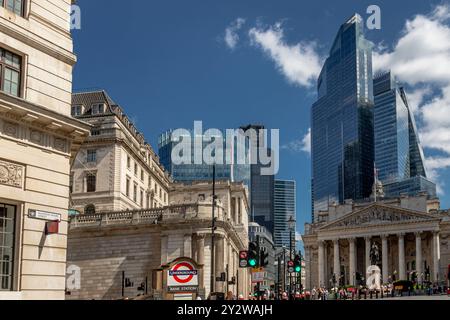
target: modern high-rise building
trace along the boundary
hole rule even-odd
[[[171,175],[174,181],[186,183],[190,183],[200,181],[210,181],[213,177],[213,166],[204,162],[200,164],[195,164],[194,161],[195,146],[192,139],[194,139],[191,135],[184,137],[178,141],[174,141],[172,131],[168,131],[160,135],[158,143],[158,151],[161,163]],[[184,143],[191,152],[191,163],[183,164],[175,164],[172,160],[172,150],[180,143]],[[233,165],[227,164],[226,161],[226,155],[224,152],[223,164],[216,164],[216,179],[220,180],[237,181],[233,174]],[[226,148],[226,142],[223,138],[225,135],[215,137],[222,140],[222,145],[224,151]],[[203,141],[203,148],[207,146],[210,142]]]
[[[291,242],[289,238],[290,232],[288,223],[289,217],[296,217],[296,185],[295,181],[275,180],[274,195],[274,241],[276,247],[284,247],[289,248]]]
[[[275,175],[263,175],[261,170],[265,167],[259,159],[259,155],[251,155],[251,149],[250,151],[250,157],[254,157],[257,159],[256,164],[251,164],[250,169],[250,182],[249,186],[250,198],[250,221],[255,222],[262,226],[263,226],[273,234],[274,232],[274,195]],[[265,148],[270,156],[271,151],[268,147],[265,135],[262,134],[265,127],[261,125],[250,125],[240,128],[248,134],[249,130],[254,130],[255,135],[247,135],[252,139],[251,143],[259,148]]]
[[[424,154],[420,142],[413,113],[410,107],[404,88],[399,85],[390,71],[374,77],[374,94],[375,98],[374,119],[375,164],[378,171],[378,178],[384,185],[385,198],[397,197],[404,193],[415,195],[421,192],[427,192],[431,198],[436,196],[436,185],[427,179]]]
[[[251,152],[252,148],[249,146],[265,147],[266,143],[264,135],[260,135],[265,126],[259,125],[251,125],[240,128],[245,135],[245,145],[244,145],[246,160],[245,164],[239,163],[237,160],[239,149],[237,139],[233,144],[233,150],[234,164],[227,163],[227,158],[226,151],[224,154],[223,164],[216,165],[216,180],[228,180],[232,182],[242,182],[248,187],[250,198],[250,221],[255,222],[263,226],[273,234],[274,230],[274,211],[273,207],[274,187],[274,175],[262,175],[260,170],[264,167],[258,159],[257,164],[250,164]],[[200,164],[195,164],[193,160],[194,150],[195,146],[192,142],[193,136],[187,136],[179,141],[175,141],[172,130],[160,135],[158,142],[160,162],[170,173],[174,181],[187,183],[199,181],[211,181],[213,176],[212,166],[204,163]],[[187,143],[187,149],[191,148],[192,164],[175,164],[172,160],[172,152],[179,143]],[[223,139],[222,144],[225,151],[227,148],[226,133],[224,132],[216,137],[218,139]],[[202,143],[204,148],[210,143],[208,139]],[[254,134],[249,133],[252,128]],[[271,149],[267,149],[270,154]]]
[[[373,44],[364,38],[364,24],[362,18],[357,13],[340,28],[318,80],[318,100],[312,107],[312,147],[313,211],[315,216],[320,210],[327,210],[329,203],[342,203],[347,199],[359,200],[369,198],[371,194],[374,180],[373,110],[374,104],[372,70],[372,52]]]

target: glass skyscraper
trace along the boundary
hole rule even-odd
[[[288,224],[288,221],[291,216],[295,218],[296,216],[296,185],[295,181],[275,180],[274,197],[274,241],[276,247],[284,247],[289,248],[290,244],[289,236],[290,232]]]
[[[273,175],[261,175],[261,169],[265,167],[258,160],[256,164],[250,164],[250,158],[257,157],[260,155],[250,156],[252,150],[250,142],[257,147],[262,146],[266,147],[265,137],[259,134],[265,127],[261,125],[251,125],[240,128],[244,133],[248,133],[251,128],[257,134],[245,136],[245,143],[244,147],[246,160],[245,164],[239,163],[238,158],[239,148],[237,138],[233,144],[233,150],[234,164],[227,164],[226,153],[224,152],[224,164],[216,165],[216,180],[228,180],[234,182],[242,182],[248,187],[249,193],[249,204],[250,206],[249,217],[250,222],[255,222],[264,227],[272,234],[274,233],[274,181],[275,179]],[[187,143],[187,150],[190,146],[192,158],[194,153],[194,145],[192,136],[187,136],[179,141],[174,141],[172,132],[168,131],[160,135],[158,143],[160,161],[176,182],[189,183],[197,181],[211,181],[213,177],[212,166],[207,164],[175,164],[172,160],[172,150],[180,143]],[[226,134],[224,130],[221,135],[215,138],[221,139],[224,150],[227,148]],[[210,141],[203,142],[203,149],[210,143]],[[271,151],[268,147],[266,152],[270,153]]]
[[[194,162],[194,143],[187,137],[180,142],[176,142],[172,140],[172,132],[168,131],[160,135],[158,143],[160,162],[171,175],[175,182],[191,183],[195,181],[205,181],[212,180],[213,176],[213,166],[205,163],[201,164],[175,164],[172,161],[172,149],[179,143],[189,143],[192,157],[191,159],[192,163]],[[234,181],[233,176],[233,170],[232,165],[225,164],[225,153],[223,164],[216,165],[216,180],[229,180]],[[223,140],[223,145],[224,151],[226,146]],[[203,147],[210,143],[204,142]]]
[[[250,221],[255,222],[264,227],[272,234],[274,234],[274,185],[275,179],[274,175],[262,175],[260,170],[264,167],[259,160],[259,155],[253,155],[258,159],[257,164],[252,164],[250,167],[250,179],[249,183],[250,201]],[[244,132],[248,132],[248,130],[253,129],[257,134],[253,138],[252,144],[257,146],[266,148],[267,146],[264,135],[260,134],[265,128],[261,125],[249,125],[241,128]],[[272,151],[268,148],[267,148],[268,152]]]
[[[397,197],[403,193],[414,195],[420,192],[427,192],[431,198],[436,196],[436,185],[428,180],[424,163],[424,154],[420,142],[413,113],[410,108],[405,91],[398,83],[390,72],[386,72],[375,77],[374,82],[374,93],[375,97],[374,118],[375,164],[378,171],[378,178],[384,185],[385,198]]]
[[[370,198],[374,179],[373,107],[372,51],[373,44],[364,38],[364,26],[362,18],[356,14],[345,23],[340,28],[318,80],[318,100],[312,107],[312,187],[313,215],[322,210],[327,210],[330,203],[335,202],[342,203],[347,199],[359,200]]]

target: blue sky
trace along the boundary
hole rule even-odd
[[[366,31],[366,37],[376,44],[376,65],[380,70],[392,67],[408,89],[416,109],[416,115],[433,178],[439,182],[443,208],[450,207],[449,187],[446,183],[450,177],[450,108],[450,35],[448,2],[438,1],[286,1],[239,1],[235,0],[169,1],[141,1],[78,0],[82,13],[81,30],[74,30],[73,35],[78,62],[74,74],[74,91],[96,88],[106,89],[114,100],[121,105],[156,150],[158,134],[168,129],[192,128],[194,120],[202,120],[205,128],[232,128],[251,123],[262,123],[268,128],[280,129],[281,150],[279,178],[297,180],[297,202],[298,230],[302,232],[304,223],[310,221],[310,157],[307,151],[307,134],[310,127],[310,106],[316,100],[315,79],[340,25],[355,12],[368,19],[367,6],[375,4],[381,8],[382,29]]]

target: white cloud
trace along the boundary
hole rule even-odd
[[[298,152],[296,153],[304,152],[308,154],[311,154],[311,129],[309,129],[307,134],[302,138],[297,140],[295,140],[287,144],[282,146],[281,148],[285,150],[289,150],[293,152]]]
[[[249,30],[249,36],[253,45],[262,49],[275,63],[278,69],[286,78],[290,83],[308,88],[314,86],[321,69],[321,60],[315,49],[315,43],[311,42],[304,42],[290,45],[285,42],[284,33],[280,22],[272,26],[265,29],[260,27],[256,27]]]
[[[412,20],[408,20],[400,38],[391,52],[383,50],[374,53],[374,69],[377,71],[391,68],[401,81],[414,85],[420,83],[433,82],[448,83],[450,80],[450,28],[446,23],[445,12],[448,12],[448,6],[443,5],[436,8],[432,14],[428,15],[416,15]]]
[[[426,159],[426,165],[428,172],[429,179],[433,180],[431,181],[436,181],[437,185],[437,190],[438,194],[442,195],[445,193],[444,190],[445,182],[442,181],[439,177],[439,171],[450,168],[450,156],[448,157],[430,157]]]
[[[399,39],[391,51],[380,45],[374,54],[374,67],[375,71],[391,69],[400,82],[405,83],[410,87],[409,101],[412,109],[419,121],[419,129],[423,146],[430,151],[443,155],[426,159],[430,178],[438,183],[439,191],[443,191],[443,185],[439,178],[439,173],[443,170],[450,168],[450,60],[450,9],[448,4],[438,6],[428,15],[419,14],[406,22],[405,27]]]
[[[302,236],[299,232],[296,232],[295,239],[296,242],[301,242],[303,241]]]
[[[229,48],[233,50],[237,45],[239,41],[240,37],[239,38],[238,32],[242,27],[245,23],[245,19],[241,18],[238,18],[234,21],[226,28],[225,33],[224,40],[226,44]]]
[[[423,87],[420,87],[408,92],[407,93],[408,102],[411,109],[414,114],[420,116],[420,110],[419,106],[422,106],[426,99],[426,97],[431,95],[432,91],[431,87],[427,86]]]

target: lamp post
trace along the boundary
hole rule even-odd
[[[295,216],[290,216],[288,221],[288,225],[290,232],[290,261],[293,261],[293,233],[295,229],[296,225],[296,221],[294,217]],[[292,284],[293,286],[292,279],[292,274],[289,274],[289,280],[290,286],[289,284],[289,289],[290,295],[292,292]]]
[[[211,238],[211,264],[210,289],[210,293],[213,293],[215,290],[215,257],[215,235],[216,225],[215,208],[216,204],[215,183],[216,183],[215,179],[216,169],[215,165],[213,165],[213,179],[212,212],[212,217]]]

